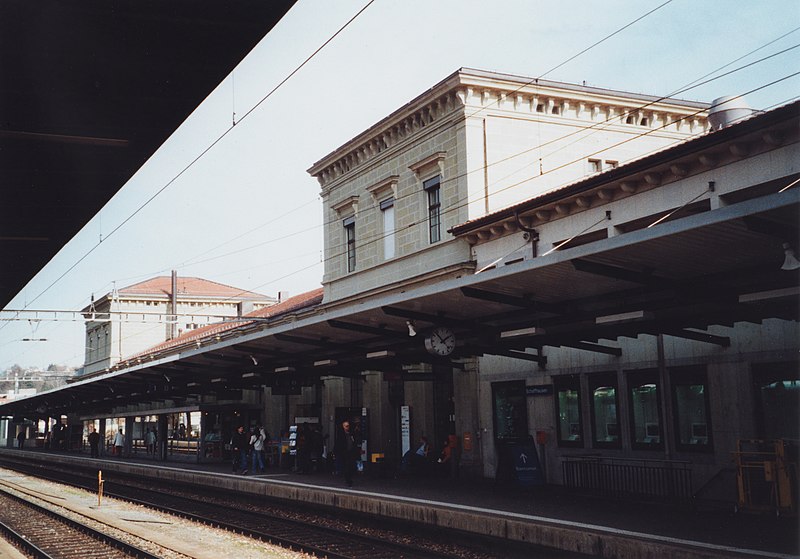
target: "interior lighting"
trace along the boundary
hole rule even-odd
[[[384,358],[394,356],[394,352],[386,350],[382,350],[380,351],[370,352],[366,354],[366,358],[369,359],[380,358]]]
[[[324,360],[315,361],[314,364],[315,367],[322,366],[333,366],[339,363],[335,360],[331,359],[326,359]]]
[[[609,324],[639,320],[652,318],[652,314],[641,310],[638,311],[634,311],[596,317],[595,322],[598,324]]]
[[[410,337],[413,337],[417,335],[417,333],[415,325],[413,321],[411,320],[407,320],[406,323],[408,329],[408,333]]]
[[[800,286],[791,287],[744,294],[740,295],[738,299],[740,303],[754,302],[766,300],[775,299],[800,295]]]
[[[525,328],[506,331],[501,332],[500,338],[504,338],[521,336],[540,335],[545,334],[545,329],[538,327],[528,327],[530,328]]]

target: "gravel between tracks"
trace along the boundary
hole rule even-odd
[[[309,559],[309,555],[288,550],[226,531],[203,525],[114,499],[104,498],[99,508],[97,502],[97,495],[86,491],[38,479],[0,468],[0,483],[14,491],[24,490],[35,493],[38,504],[49,503],[50,506],[71,511],[70,517],[84,522],[94,528],[105,526],[104,531],[167,559],[218,559],[222,557],[235,557],[239,559]]]

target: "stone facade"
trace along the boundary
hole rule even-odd
[[[432,281],[437,274],[460,275],[472,266],[468,244],[447,234],[448,229],[506,206],[555,189],[580,178],[665,147],[707,130],[705,105],[514,76],[461,69],[308,169],[320,182],[324,209],[325,272],[323,280],[326,303],[366,296],[412,283]],[[430,240],[430,202],[425,183],[439,177],[439,238]],[[387,231],[381,204],[393,203],[394,227]],[[347,225],[354,228],[355,243],[348,248]],[[386,257],[386,237],[395,245]]]

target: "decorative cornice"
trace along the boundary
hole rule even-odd
[[[392,197],[397,198],[397,184],[399,180],[399,175],[392,175],[376,184],[371,186],[366,189],[372,196],[375,201],[377,202],[388,197],[387,194],[391,193]]]
[[[425,170],[435,165],[438,167],[440,173],[443,173],[443,162],[446,156],[446,152],[442,151],[434,153],[415,163],[414,163],[408,167],[413,171],[418,178],[425,172]]]
[[[572,215],[590,208],[662,186],[723,165],[775,149],[787,143],[800,141],[800,133],[796,127],[797,113],[790,112],[800,104],[796,103],[790,106],[775,110],[773,115],[767,114],[683,143],[608,171],[594,174],[580,181],[456,227],[449,231],[456,236],[465,238],[470,244],[485,242],[504,235],[514,230],[513,224],[524,219],[527,227],[537,227],[549,221]]]
[[[705,115],[707,104],[658,98],[630,93],[481,71],[461,69],[348,142],[313,165],[308,172],[317,178],[323,188],[330,186],[344,176],[383,155],[397,146],[413,139],[422,131],[456,113],[467,118],[464,107],[484,108],[475,118],[484,118],[492,112],[511,112],[536,118],[569,118],[597,124],[604,123],[615,126],[634,126],[676,134],[696,134],[708,130]]]
[[[351,209],[354,215],[358,213],[358,203],[359,197],[355,195],[348,197],[341,201],[331,206],[331,207],[340,217],[351,212]]]

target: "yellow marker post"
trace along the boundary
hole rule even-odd
[[[102,471],[98,469],[98,508],[101,504],[101,502],[103,491],[103,485],[104,481],[102,478]]]

